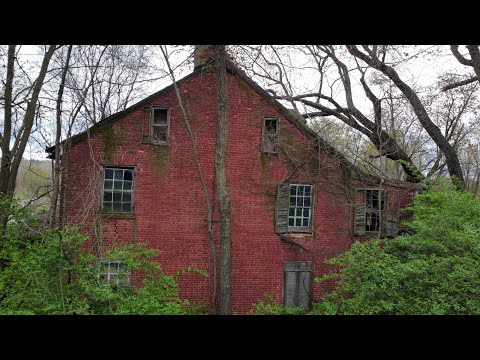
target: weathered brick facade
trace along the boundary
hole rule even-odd
[[[360,180],[352,180],[351,172],[313,139],[290,120],[268,99],[263,96],[234,71],[228,71],[228,120],[227,175],[232,207],[232,264],[233,312],[246,313],[265,292],[282,304],[284,281],[284,265],[286,261],[313,261],[314,277],[328,270],[322,259],[343,252],[358,238],[352,235],[354,188],[363,186]],[[205,199],[194,163],[192,149],[173,88],[170,87],[111,119],[107,118],[89,132],[73,140],[71,148],[65,153],[66,161],[62,176],[61,211],[62,224],[82,223],[86,232],[92,234],[89,246],[96,245],[101,254],[112,242],[132,242],[147,243],[161,251],[157,259],[165,272],[171,274],[182,268],[195,266],[208,272],[210,277],[187,273],[180,278],[181,295],[191,300],[211,303],[213,261],[208,240]],[[182,81],[179,86],[196,140],[200,164],[215,212],[214,220],[218,220],[214,175],[214,152],[216,137],[216,81],[214,68],[206,66]],[[281,181],[314,184],[313,232],[284,234],[284,239],[274,231],[276,190]],[[134,214],[99,214],[102,179],[102,169],[105,165],[135,167]],[[153,145],[146,142],[149,126],[149,107],[153,105],[168,107],[170,112],[170,145]],[[278,154],[261,154],[261,142],[264,116],[279,117],[280,150]],[[389,202],[398,202],[403,208],[411,199],[413,193],[401,187],[386,183],[382,185],[391,188]],[[314,281],[313,299],[318,299],[324,290]],[[218,224],[214,223],[215,239],[218,248]]]

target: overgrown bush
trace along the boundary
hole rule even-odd
[[[156,255],[155,251],[138,244],[116,247],[107,255],[105,260],[119,261],[134,272],[142,273],[143,283],[138,287],[109,284],[100,281],[98,259],[81,248],[87,237],[80,234],[75,227],[65,228],[41,229],[28,212],[2,200],[2,209],[9,209],[10,213],[9,221],[2,238],[0,258],[4,260],[4,269],[0,271],[0,314],[195,314],[201,307],[181,299],[176,279],[163,273],[157,263],[150,260]]]
[[[480,314],[480,199],[465,191],[459,191],[446,181],[440,181],[437,185],[416,196],[412,205],[413,219],[405,224],[410,228],[410,235],[403,235],[392,239],[367,241],[354,243],[351,250],[328,262],[339,266],[337,270],[316,280],[338,279],[338,285],[334,291],[326,296],[324,300],[315,306],[313,313],[318,314]]]
[[[276,303],[272,296],[267,293],[264,294],[264,299],[258,299],[257,303],[253,304],[253,309],[249,311],[248,315],[300,315],[305,313],[304,307],[286,307]]]

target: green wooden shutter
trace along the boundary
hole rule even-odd
[[[398,197],[394,204],[389,198],[392,197],[387,194],[387,200],[390,200],[386,204],[386,236],[391,237],[397,236],[399,229],[399,209],[400,211]]]
[[[289,200],[289,196],[290,184],[279,184],[277,188],[277,195],[275,215],[275,233],[285,233],[287,230],[288,222]]]
[[[354,235],[365,235],[365,189],[360,189],[362,190],[357,190],[355,198],[354,213]]]

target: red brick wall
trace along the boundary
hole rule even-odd
[[[318,276],[329,269],[321,260],[348,249],[354,239],[351,235],[351,208],[347,200],[348,179],[344,179],[342,169],[325,153],[314,149],[310,141],[289,122],[239,78],[229,73],[228,78],[228,116],[227,175],[232,207],[232,266],[233,310],[237,313],[246,313],[267,292],[281,304],[282,299],[285,260],[314,260],[314,275]],[[147,243],[161,251],[157,259],[166,273],[172,274],[183,267],[196,267],[206,270],[211,276],[207,278],[197,274],[185,274],[180,279],[181,295],[191,300],[211,303],[213,261],[209,245],[206,223],[207,214],[204,197],[194,163],[191,147],[174,92],[170,91],[148,104],[170,107],[170,147],[142,144],[142,120],[144,124],[144,133],[148,128],[148,112],[139,109],[114,123],[115,150],[112,159],[107,160],[103,150],[105,131],[94,133],[90,138],[73,146],[67,154],[67,165],[63,171],[62,216],[64,224],[83,223],[85,232],[101,232],[101,252],[114,241]],[[282,240],[274,231],[274,209],[276,185],[291,174],[290,182],[314,183],[307,172],[292,173],[292,165],[285,155],[260,155],[263,116],[278,116],[280,120],[280,137],[290,134],[297,143],[306,148],[312,148],[312,155],[321,157],[320,168],[321,178],[315,182],[313,233],[289,236],[312,251],[307,252]],[[198,154],[203,174],[215,211],[214,220],[218,220],[214,186],[214,154],[216,131],[216,82],[214,73],[206,72],[181,85],[180,89],[197,142]],[[136,170],[135,181],[135,215],[131,218],[102,216],[94,227],[94,212],[98,210],[101,179],[101,167],[105,165],[134,166]],[[319,298],[324,290],[314,282],[314,298]],[[215,227],[216,244],[218,249],[218,223]]]

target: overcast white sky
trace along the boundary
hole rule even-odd
[[[445,45],[445,51],[436,55],[434,58],[430,56],[411,59],[408,63],[408,67],[400,67],[396,70],[401,73],[402,78],[409,84],[414,84],[433,85],[439,74],[447,70],[459,73],[464,73],[469,70],[466,66],[460,65]],[[20,56],[24,61],[25,71],[36,73],[35,63],[42,59],[38,54],[38,48],[34,46],[23,46],[20,52]],[[302,90],[308,88],[315,89],[316,85],[317,79],[314,73],[309,74],[308,71],[302,71],[301,75],[293,77],[292,80],[296,82],[295,86]],[[34,144],[26,149],[25,158],[45,159],[45,154],[42,149],[38,149],[38,145]],[[152,82],[152,86],[148,86],[147,93],[153,93],[172,83],[167,75],[163,79]],[[192,45],[183,50],[178,52],[171,60],[174,66],[182,63],[193,49]],[[354,93],[357,107],[362,108],[362,102],[369,103],[362,90]],[[193,64],[179,69],[176,75],[178,80],[193,70]],[[159,68],[167,68],[159,50],[157,54]],[[344,102],[344,97],[340,86],[335,95],[338,98],[340,103]],[[301,55],[296,54],[297,58],[294,57],[294,61],[301,65],[305,62]],[[420,48],[426,52],[434,48],[433,46],[421,46]],[[0,76],[4,76],[5,69],[3,67],[0,71]],[[0,121],[3,117],[3,110],[0,116]]]

